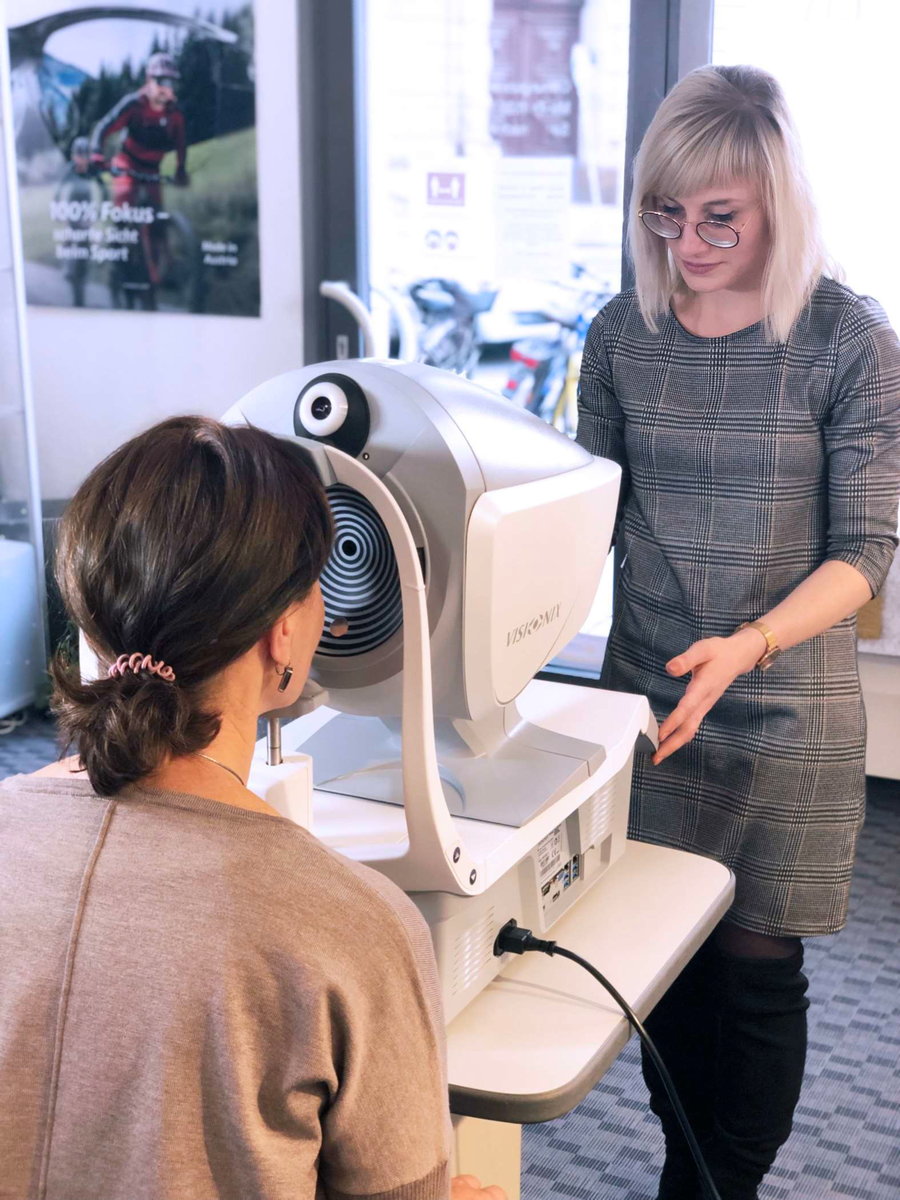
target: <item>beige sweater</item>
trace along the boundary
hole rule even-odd
[[[449,1123],[439,993],[428,931],[412,903],[382,876],[339,857],[289,821],[194,796],[130,788],[112,800],[97,798],[85,780],[17,776],[0,783],[0,1200],[306,1200],[379,1195],[379,1200],[443,1200],[448,1194]]]

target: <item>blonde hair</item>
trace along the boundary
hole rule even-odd
[[[654,206],[654,196],[687,196],[730,180],[745,179],[757,184],[771,242],[761,287],[768,339],[784,342],[822,274],[836,274],[822,243],[818,216],[803,166],[798,139],[779,84],[770,74],[750,66],[703,66],[689,73],[665,97],[653,118],[636,157],[628,236],[640,310],[649,329],[657,331],[657,318],[667,312],[672,295],[684,286],[665,241],[645,228],[638,216],[639,209]]]

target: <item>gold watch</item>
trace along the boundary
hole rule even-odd
[[[774,634],[762,620],[755,620],[742,623],[737,629],[753,628],[759,631],[764,637],[766,641],[766,649],[755,665],[757,669],[764,671],[768,669],[782,651]]]

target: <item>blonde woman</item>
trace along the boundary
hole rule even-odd
[[[734,870],[737,896],[725,920],[647,1022],[676,1078],[724,1198],[751,1200],[789,1132],[804,1070],[807,1003],[801,938],[832,933],[845,924],[856,837],[863,817],[865,721],[855,658],[855,611],[882,586],[896,546],[900,388],[900,346],[879,305],[839,284],[829,271],[791,120],[776,80],[752,67],[703,67],[684,78],[662,102],[637,155],[629,238],[637,285],[613,299],[597,316],[587,339],[581,383],[578,441],[623,466],[616,609],[603,672],[606,686],[647,694],[661,723],[659,752],[635,770],[630,836],[714,857]],[[697,1176],[654,1072],[646,1062],[644,1074],[667,1140],[659,1200],[698,1200]]]

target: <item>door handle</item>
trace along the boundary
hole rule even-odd
[[[378,354],[376,333],[371,313],[362,300],[344,281],[322,280],[319,286],[320,295],[341,305],[349,312],[359,326],[363,339],[364,357],[388,357],[387,353]]]

